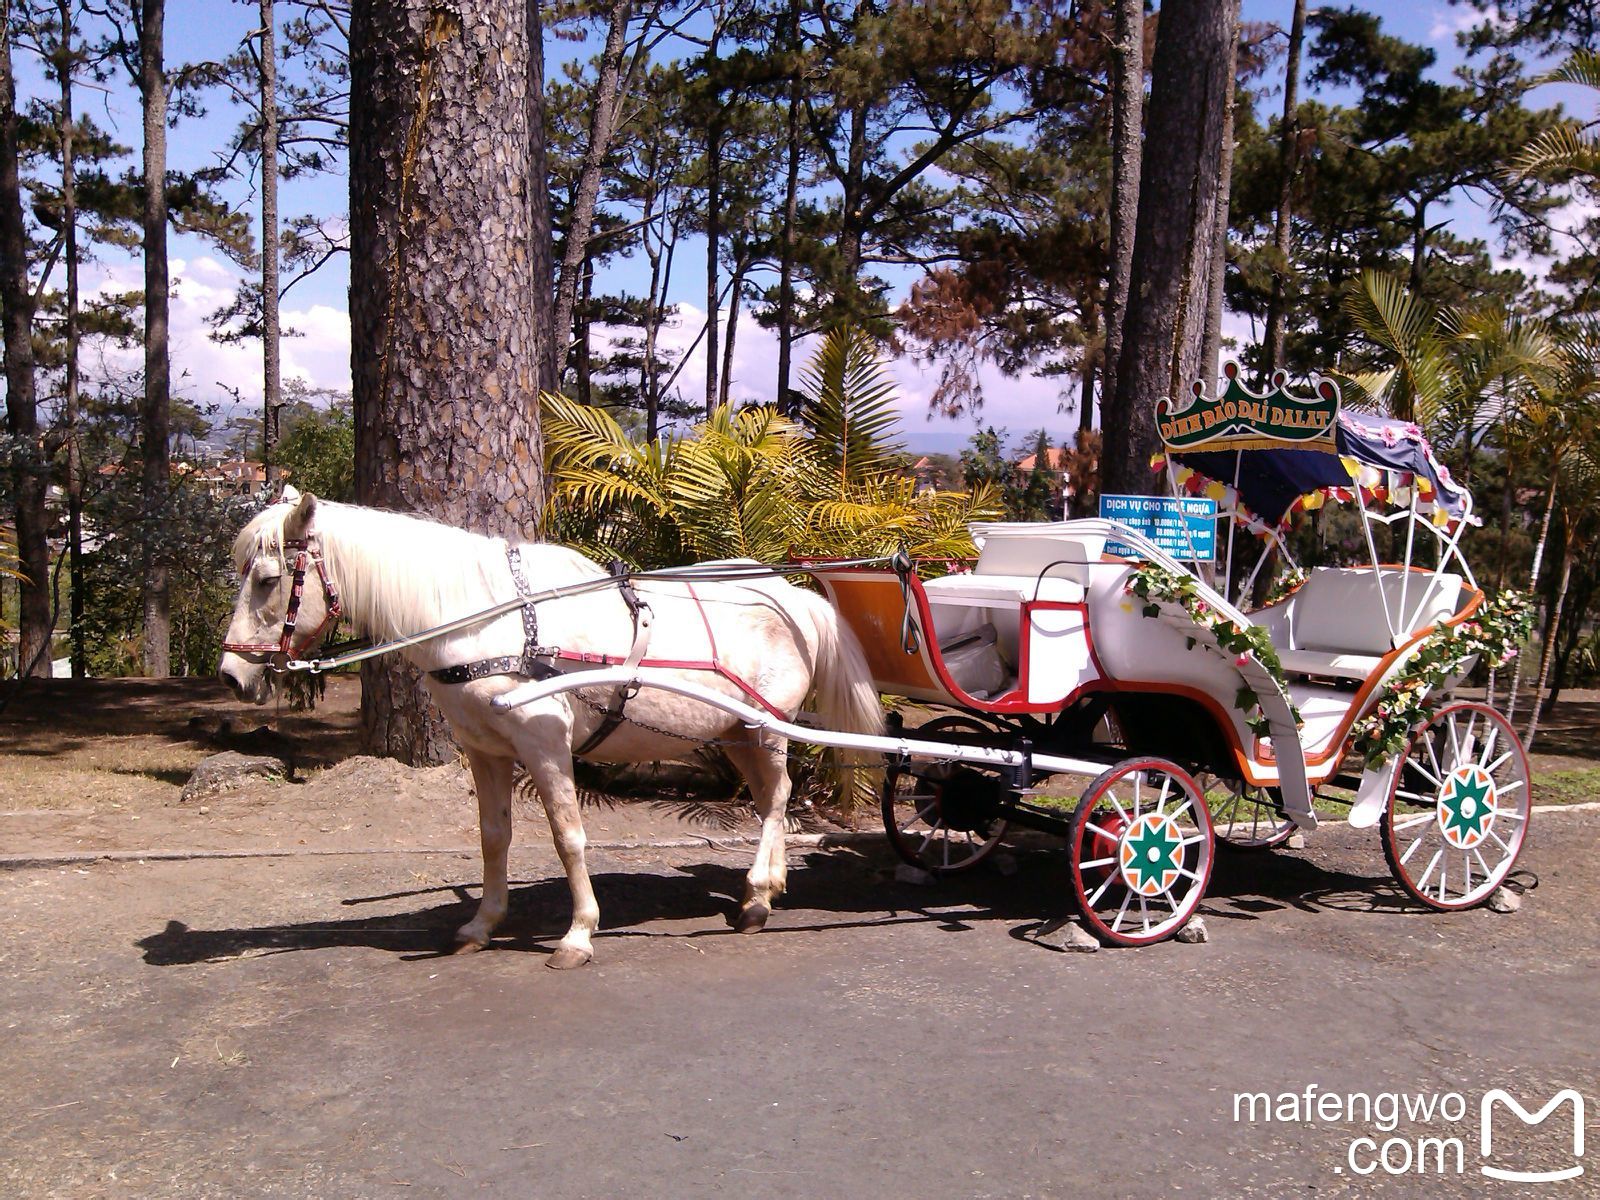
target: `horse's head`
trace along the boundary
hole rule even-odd
[[[260,704],[271,696],[274,672],[315,645],[338,614],[338,597],[325,573],[314,527],[317,498],[286,487],[282,499],[252,520],[237,540],[233,557],[243,578],[219,663],[219,676],[239,698]]]

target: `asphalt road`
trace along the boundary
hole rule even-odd
[[[435,954],[466,913],[477,862],[448,854],[97,865],[0,872],[0,905],[9,935],[0,951],[0,1193],[9,1196],[619,1196],[874,1197],[1249,1195],[1600,1195],[1599,813],[1550,816],[1536,824],[1524,862],[1540,879],[1518,914],[1425,915],[1388,886],[1376,836],[1330,827],[1304,851],[1220,862],[1206,908],[1211,943],[1070,955],[1034,938],[1037,921],[1064,909],[1062,855],[1019,852],[1017,870],[922,888],[895,883],[884,853],[843,849],[793,854],[789,893],[764,935],[738,938],[724,924],[748,851],[609,852],[594,855],[603,926],[593,967],[560,974],[541,963],[565,923],[566,891],[546,850],[516,852],[512,918],[495,950],[459,959]],[[1588,1099],[1588,1173],[1562,1184],[1498,1185],[1478,1174],[1478,1098],[1502,1086],[1530,1107],[1570,1085]],[[1302,1093],[1310,1085],[1329,1093],[1455,1093],[1468,1110],[1460,1121],[1400,1119],[1389,1132],[1366,1120],[1234,1120],[1235,1092]],[[1547,1167],[1572,1149],[1555,1116],[1544,1127],[1495,1129],[1495,1161]],[[1464,1170],[1359,1175],[1388,1139],[1391,1166],[1423,1136],[1462,1139]]]

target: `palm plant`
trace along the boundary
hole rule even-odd
[[[1574,121],[1563,121],[1544,131],[1530,143],[1512,163],[1512,172],[1521,175],[1574,172],[1600,179],[1600,139],[1592,130]],[[1563,64],[1543,77],[1540,82],[1572,83],[1600,90],[1600,54],[1593,50],[1579,50]]]
[[[918,491],[891,436],[898,420],[891,385],[870,339],[844,329],[828,335],[803,377],[807,393],[799,424],[767,407],[723,410],[678,439],[636,443],[607,412],[552,395],[542,397],[551,499],[548,517],[551,536],[602,560],[617,557],[636,567],[666,566],[714,558],[743,557],[777,563],[791,554],[817,557],[887,554],[903,549],[915,556],[942,561],[974,554],[966,524],[1000,515],[999,499],[988,487],[966,492]]]

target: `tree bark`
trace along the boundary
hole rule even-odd
[[[1227,70],[1233,29],[1231,0],[1168,0],[1163,7],[1154,54],[1148,132],[1145,140],[1129,297],[1112,401],[1104,413],[1103,487],[1106,491],[1146,495],[1152,483],[1148,460],[1159,444],[1154,425],[1154,398],[1181,394],[1183,375],[1198,363],[1203,335],[1203,306],[1195,303],[1206,291],[1205,257],[1216,215],[1225,92],[1230,83]]]
[[[790,397],[794,317],[794,277],[799,176],[801,164],[801,130],[802,78],[800,0],[790,0],[789,50],[791,58],[786,119],[786,164],[784,209],[779,270],[778,334],[779,340],[776,398],[779,411],[789,415],[799,409]]]
[[[1559,473],[1552,473],[1549,484],[1544,512],[1530,567],[1530,577],[1527,592],[1532,597],[1537,597],[1543,559],[1548,542],[1554,511],[1556,507]],[[1519,655],[1514,661],[1513,674],[1506,714],[1508,722],[1514,719],[1519,700],[1524,657]]]
[[[721,132],[719,120],[714,117],[708,125],[706,148],[708,167],[706,205],[706,284],[707,292],[705,394],[705,407],[708,418],[716,411],[719,395],[718,357],[720,350],[719,319],[720,282],[719,277],[720,223],[721,214],[720,173]]]
[[[1201,357],[1197,377],[1204,380],[1210,393],[1215,394],[1220,377],[1221,325],[1224,303],[1232,171],[1234,152],[1234,107],[1237,90],[1237,69],[1239,0],[1233,0],[1230,16],[1232,28],[1229,45],[1227,79],[1223,102],[1223,125],[1213,234],[1210,245],[1208,281]]]
[[[1523,746],[1531,751],[1537,734],[1543,708],[1542,699],[1560,627],[1563,610],[1570,583],[1573,554],[1570,535],[1562,542],[1561,569],[1555,597],[1542,640],[1539,668],[1530,703],[1529,718]]]
[[[1288,300],[1287,290],[1290,265],[1293,186],[1298,164],[1298,84],[1306,15],[1306,0],[1295,0],[1289,37],[1285,75],[1284,107],[1279,150],[1280,163],[1279,192],[1274,231],[1274,247],[1277,258],[1266,320],[1265,341],[1265,372],[1268,379],[1283,363]]]
[[[145,519],[143,601],[143,669],[146,676],[163,677],[170,675],[170,568],[160,532],[165,520],[170,482],[169,439],[170,395],[169,317],[169,271],[167,247],[166,150],[167,82],[164,70],[164,28],[165,0],[143,0],[140,28],[139,86],[142,98],[144,143],[143,157],[144,189],[143,221],[145,302],[145,375],[141,419],[142,463],[141,484]]]
[[[458,6],[427,0],[373,0],[355,7],[351,27],[351,303],[357,494],[360,502],[418,513],[481,533],[516,539],[536,538],[544,500],[539,413],[532,400],[546,348],[537,341],[534,309],[551,302],[543,280],[534,279],[536,190],[529,122],[540,114],[527,13],[505,5]],[[396,658],[366,663],[363,672],[362,729],[367,750],[415,764],[442,761],[455,751],[414,670]]]
[[[278,115],[276,97],[275,33],[274,0],[258,0],[261,24],[260,71],[262,130],[261,153],[263,350],[263,428],[264,462],[269,492],[276,480],[273,455],[278,439],[278,424],[281,407],[279,284],[278,168]]]
[[[610,9],[606,41],[602,49],[590,117],[589,139],[579,176],[557,284],[553,331],[562,346],[555,361],[560,364],[566,361],[565,349],[573,342],[573,314],[587,253],[606,158],[614,135],[619,111],[620,66],[632,13],[631,0],[617,0]]]
[[[27,278],[27,239],[19,171],[19,127],[11,48],[11,23],[8,13],[0,25],[0,312],[3,316],[4,361],[6,384],[6,431],[14,438],[12,480],[19,564],[25,577],[19,584],[19,675],[50,675],[51,578],[46,528],[47,466],[39,434],[33,340],[34,297]]]
[[[531,307],[536,345],[542,348],[538,363],[537,390],[541,393],[557,391],[560,371],[562,343],[553,334],[554,269],[549,194],[549,181],[543,103],[545,89],[541,0],[524,0],[527,43],[529,47],[529,79],[523,103],[529,143],[530,205],[530,264],[536,299]],[[538,408],[537,395],[526,402]]]
[[[81,416],[79,365],[79,290],[73,96],[75,60],[72,0],[59,0],[60,60],[58,68],[62,187],[63,251],[66,281],[63,382],[63,420],[67,461],[66,488],[68,514],[69,612],[69,651],[72,677],[79,680],[88,674],[84,635],[84,581],[82,551],[82,525],[84,490],[82,452],[78,429]]]
[[[1102,424],[1107,399],[1113,395],[1123,339],[1124,320],[1129,293],[1140,182],[1144,91],[1143,0],[1115,0],[1115,25],[1112,61],[1112,186],[1110,200],[1110,269],[1105,302],[1105,346],[1102,358],[1101,386]]]
[[[729,312],[723,350],[722,368],[719,389],[719,406],[724,407],[729,405],[733,361],[741,303],[743,283],[746,266],[742,262],[736,265],[729,289]]]

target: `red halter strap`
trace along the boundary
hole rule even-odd
[[[269,664],[274,670],[283,671],[291,658],[318,642],[340,615],[342,608],[338,593],[327,573],[321,553],[312,553],[309,538],[284,540],[283,549],[296,551],[291,570],[291,592],[280,637],[277,643],[248,643],[222,642],[223,651],[241,654],[261,654],[269,656]],[[297,648],[295,637],[308,562],[315,564],[324,591],[325,613],[323,620]]]

